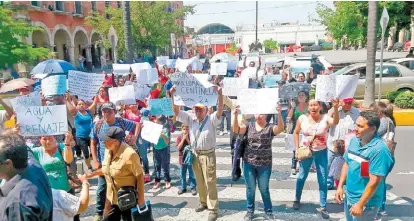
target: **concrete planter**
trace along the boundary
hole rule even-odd
[[[394,117],[396,121],[397,126],[414,126],[414,110],[394,110]]]

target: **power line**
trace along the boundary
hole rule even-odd
[[[193,14],[193,16],[200,15],[209,15],[222,14],[235,13],[244,12],[255,11],[256,9],[247,9],[249,10],[232,11],[217,12],[211,13],[197,14]],[[290,5],[278,6],[262,8],[257,9],[259,10],[273,9],[278,8],[283,8],[295,6],[299,6],[312,4],[316,4],[319,2],[310,2],[308,3],[294,4]]]

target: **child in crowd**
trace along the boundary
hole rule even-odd
[[[178,195],[180,195],[186,192],[187,192],[186,185],[187,187],[186,175],[188,170],[189,177],[189,181],[192,195],[196,195],[197,194],[196,187],[196,182],[192,167],[185,164],[183,162],[186,157],[185,153],[184,155],[184,150],[187,146],[191,144],[189,132],[189,128],[188,126],[183,124],[181,127],[182,131],[182,134],[177,137],[176,144],[179,151],[179,155],[180,173],[181,171],[180,180],[181,184],[179,188]]]
[[[335,185],[336,187],[338,186],[342,168],[345,162],[343,156],[345,152],[345,141],[343,140],[336,140],[336,141],[334,144],[334,152],[338,153],[338,156],[334,158],[334,159],[330,168],[329,175],[329,177],[333,177],[335,181]]]
[[[170,167],[170,150],[169,146],[170,142],[170,133],[169,128],[167,124],[165,116],[160,116],[156,118],[155,123],[162,125],[163,127],[158,143],[154,147],[153,154],[155,174],[155,181],[153,189],[157,189],[160,187],[161,175],[161,168],[163,172],[166,184],[165,188],[167,189],[171,188]]]

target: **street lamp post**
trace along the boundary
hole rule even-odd
[[[383,70],[383,58],[384,44],[384,40],[385,30],[386,30],[389,19],[389,16],[386,8],[384,7],[380,22],[382,30],[381,47],[380,67],[380,77],[379,81],[378,98],[378,103],[381,99],[381,89]]]

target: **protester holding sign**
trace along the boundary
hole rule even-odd
[[[75,149],[77,157],[81,159],[81,153],[83,152],[84,157],[86,165],[87,165],[88,169],[92,169],[90,155],[89,150],[90,142],[90,138],[89,136],[91,132],[93,119],[92,112],[94,112],[96,105],[98,99],[95,96],[93,103],[88,108],[85,100],[78,100],[76,108],[73,106],[71,96],[67,93],[66,100],[66,104],[68,109],[70,113],[74,118],[74,123],[76,131],[76,144]]]
[[[333,111],[333,117],[321,113],[322,107],[318,101],[313,99],[309,101],[309,114],[300,116],[297,122],[294,134],[294,139],[296,147],[296,155],[298,155],[299,147],[306,147],[312,149],[312,155],[305,159],[301,159],[300,164],[300,170],[296,185],[296,194],[293,209],[297,211],[300,207],[300,202],[303,188],[313,161],[315,162],[317,172],[320,196],[320,208],[318,209],[323,219],[329,219],[329,214],[326,209],[327,192],[328,160],[326,136],[330,127],[339,124],[339,116],[338,109],[339,103],[338,98],[332,101],[334,110]],[[302,130],[303,135],[303,139],[299,141],[299,135]]]
[[[195,120],[193,115],[184,111],[179,111],[178,106],[175,106],[173,101],[174,114],[177,116],[177,120],[189,126],[190,130],[190,135],[191,147],[193,151],[194,157],[192,160],[193,170],[196,176],[197,188],[199,191],[200,206],[196,210],[196,212],[200,212],[209,209],[211,212],[208,217],[208,221],[213,221],[217,220],[218,214],[218,201],[217,194],[216,171],[216,157],[215,153],[216,143],[216,129],[223,111],[223,100],[222,89],[216,86],[212,86],[217,89],[218,97],[217,111],[210,115],[207,115],[207,107],[202,104],[194,104]],[[175,85],[170,91],[172,96],[174,96],[175,90]]]
[[[270,124],[266,122],[266,114],[255,114],[255,123],[249,123],[245,125],[239,126],[238,117],[239,111],[237,107],[233,112],[234,116],[233,123],[233,132],[237,133],[241,136],[247,134],[248,145],[245,147],[243,159],[244,160],[243,171],[245,177],[247,201],[247,213],[244,220],[249,221],[253,220],[255,205],[256,182],[258,185],[263,201],[266,219],[271,220],[275,219],[272,209],[272,204],[269,191],[269,183],[272,170],[272,139],[284,130],[284,125],[281,112],[281,107],[279,104],[276,109],[278,117],[278,125]]]
[[[161,168],[165,178],[165,189],[171,189],[170,164],[170,146],[169,148],[170,140],[170,132],[167,125],[167,121],[166,117],[161,115],[156,119],[155,123],[159,124],[163,126],[161,134],[156,145],[154,145],[154,160],[155,180],[153,189],[157,189],[160,187],[161,175]]]

